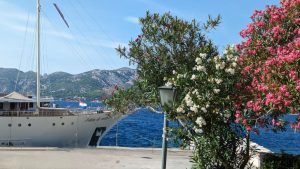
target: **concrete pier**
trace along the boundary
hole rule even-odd
[[[110,147],[98,147],[100,148],[88,149],[70,149],[48,148],[0,148],[0,169],[160,169],[161,165],[161,149],[130,148]],[[191,168],[191,164],[189,161],[189,156],[191,155],[191,151],[180,150],[176,149],[168,149],[167,168],[170,169],[187,169]]]

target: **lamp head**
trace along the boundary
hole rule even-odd
[[[161,86],[160,88],[159,86],[160,97],[162,106],[167,106],[172,107],[175,100],[176,88],[171,86]]]

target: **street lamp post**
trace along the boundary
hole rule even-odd
[[[161,103],[161,105],[164,106],[172,107],[175,99],[175,93],[176,89],[174,87],[168,86],[163,86],[159,87],[159,88]],[[168,112],[164,112],[164,121],[163,130],[163,134],[162,139],[163,137],[162,148],[162,164],[161,169],[166,169],[167,150],[167,138],[168,130],[167,132],[168,122],[166,117],[166,113]]]

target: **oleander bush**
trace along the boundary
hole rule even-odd
[[[252,21],[245,30],[240,33],[245,40],[236,46],[239,52],[238,64],[241,66],[240,82],[235,85],[239,88],[241,93],[236,98],[236,122],[242,124],[249,131],[253,131],[258,132],[258,127],[268,127],[276,131],[283,130],[287,122],[280,117],[289,113],[299,114],[300,108],[300,74],[299,70],[300,66],[300,0],[281,0],[280,6],[271,5],[267,6],[265,10],[255,11],[252,17]],[[300,128],[299,116],[297,121],[290,125],[295,129]]]
[[[215,45],[204,34],[207,29],[218,25],[220,18],[210,19],[201,27],[195,20],[188,22],[173,16],[169,12],[162,15],[147,12],[146,16],[140,19],[141,29],[141,34],[135,39],[129,42],[129,48],[119,47],[117,50],[121,57],[125,57],[132,63],[137,64],[137,72],[138,76],[131,88],[126,90],[120,89],[115,90],[112,97],[105,102],[113,107],[117,112],[126,113],[133,110],[137,107],[141,107],[145,106],[150,107],[154,110],[160,107],[160,100],[158,92],[158,87],[165,85],[176,87],[177,94],[177,98],[173,108],[169,107],[163,107],[164,111],[168,112],[168,118],[179,122],[183,126],[175,132],[182,141],[183,146],[195,145],[194,156],[191,158],[194,164],[193,168],[238,168],[246,164],[248,159],[244,157],[247,153],[246,149],[239,149],[240,145],[244,143],[243,136],[243,131],[239,125],[232,125],[234,121],[233,110],[233,103],[232,95],[237,92],[234,86],[238,78],[238,68],[237,64],[238,54],[234,46],[228,46],[223,54],[219,54]]]
[[[280,117],[290,112],[299,114],[300,108],[299,104],[300,98],[300,58],[300,0],[282,0],[280,6],[267,6],[265,10],[255,11],[252,17],[252,21],[245,30],[240,33],[245,40],[236,46],[228,46],[221,55],[215,45],[205,35],[206,29],[213,28],[219,24],[221,18],[210,19],[202,27],[195,21],[185,21],[168,13],[162,15],[147,13],[145,17],[140,19],[141,33],[136,39],[130,41],[128,47],[119,47],[117,50],[121,57],[127,58],[131,64],[137,64],[137,78],[130,89],[116,89],[106,103],[114,108],[115,112],[127,113],[138,107],[147,107],[154,111],[158,109],[168,112],[168,118],[177,121],[182,126],[178,129],[173,129],[184,146],[194,145],[195,149],[191,158],[194,169],[230,169],[235,168],[244,169],[249,161],[251,149],[250,144],[250,131],[259,134],[259,128],[268,127],[275,131],[284,131],[287,123]],[[177,97],[173,107],[160,107],[158,88],[164,85],[176,87]],[[300,128],[299,119],[290,126],[295,129]],[[267,162],[266,165],[277,165],[277,163]]]

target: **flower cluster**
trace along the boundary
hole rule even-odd
[[[234,80],[237,75],[236,73],[238,68],[237,63],[237,52],[235,46],[228,46],[225,50],[223,56],[215,55],[217,56],[210,56],[210,54],[201,52],[194,59],[194,64],[192,69],[188,71],[179,67],[176,71],[174,69],[173,77],[164,79],[167,83],[171,81],[178,88],[184,89],[187,93],[182,98],[181,103],[177,105],[176,112],[178,117],[186,116],[193,122],[195,133],[205,133],[206,128],[211,127],[207,125],[218,121],[226,122],[231,117],[231,113],[225,113],[225,109],[230,108],[231,101],[230,97],[232,96],[234,85]],[[226,104],[223,104],[225,100]]]
[[[267,6],[265,10],[261,11],[255,11],[252,17],[253,22],[244,30],[240,32],[241,36],[245,39],[242,43],[237,45],[240,55],[238,62],[242,68],[241,72],[242,76],[241,81],[235,85],[241,90],[242,96],[237,96],[236,101],[236,122],[243,124],[249,130],[253,129],[250,127],[258,124],[263,126],[269,124],[276,128],[284,125],[279,118],[282,115],[289,113],[295,113],[299,114],[300,102],[300,98],[299,94],[300,88],[299,64],[300,60],[300,25],[300,0],[281,0],[281,6]],[[291,126],[294,128],[300,128],[300,124],[296,123]],[[268,117],[272,117],[269,122]],[[241,110],[247,109],[246,112]]]

